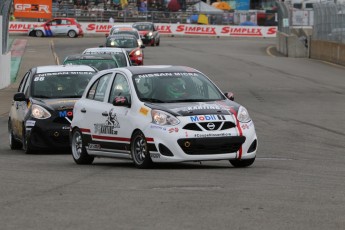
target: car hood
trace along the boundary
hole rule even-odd
[[[237,113],[238,109],[240,105],[238,103],[228,100],[221,100],[223,101],[200,102],[177,103],[146,103],[144,104],[152,109],[157,109],[165,111],[170,113],[176,116],[184,116],[205,115],[216,114],[223,115],[227,115]]]
[[[30,100],[32,103],[40,105],[51,110],[59,111],[68,110],[72,110],[74,106],[75,102],[79,99],[69,98],[51,99],[36,99],[38,98]]]
[[[125,49],[127,53],[131,53],[134,49],[137,49],[137,47],[133,48],[123,48]]]

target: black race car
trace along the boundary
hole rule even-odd
[[[150,22],[137,22],[132,25],[133,27],[134,28],[138,30],[142,40],[145,45],[158,46],[160,45],[160,34],[158,30],[156,30],[154,23]]]
[[[18,91],[14,96],[8,119],[8,128],[10,144],[10,149],[24,149],[25,153],[29,154],[38,149],[44,149],[48,148],[52,149],[65,148],[69,148],[69,131],[70,123],[73,117],[73,108],[75,103],[82,95],[86,86],[91,78],[97,71],[94,67],[83,65],[76,66],[69,65],[65,66],[41,66],[30,69],[24,76],[19,86]]]

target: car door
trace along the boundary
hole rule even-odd
[[[107,110],[105,109],[107,102],[105,99],[107,94],[109,91],[111,84],[110,84],[113,73],[109,72],[103,75],[97,79],[89,89],[86,95],[86,98],[81,109],[81,112],[84,113],[83,125],[82,129],[90,130],[91,137],[85,147],[95,150],[100,150],[104,147],[102,143],[104,142],[102,136],[105,136],[106,133],[111,131],[106,127],[106,122],[108,115]]]
[[[74,30],[73,26],[71,22],[72,21],[70,21],[66,19],[62,19],[61,22],[62,23],[58,26],[60,27],[59,30],[60,35],[67,35],[68,31],[70,30]]]
[[[13,101],[12,104],[10,113],[11,115],[11,120],[12,124],[13,132],[14,135],[20,138],[22,138],[24,131],[25,126],[24,124],[24,120],[25,116],[28,111],[28,102],[26,101]],[[18,93],[24,93],[26,96],[27,99],[29,96],[29,88],[31,81],[31,71],[28,71],[24,76],[20,84],[18,89]]]
[[[112,81],[110,90],[108,91],[110,95],[106,97],[106,101],[94,107],[95,114],[92,115],[97,119],[94,119],[93,129],[91,129],[91,132],[93,143],[103,151],[104,151],[122,154],[129,154],[129,148],[131,133],[131,128],[130,122],[127,117],[129,107],[115,106],[112,103],[116,96],[124,96],[130,99],[130,93],[128,81],[123,73],[116,73],[113,81]]]

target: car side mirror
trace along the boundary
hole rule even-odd
[[[223,94],[229,99],[229,100],[234,101],[234,94],[231,92],[227,92]]]
[[[114,99],[112,104],[115,106],[130,107],[131,107],[131,103],[129,101],[127,97],[121,96],[116,96]]]
[[[140,48],[145,48],[145,45],[141,45]]]
[[[26,101],[26,98],[24,93],[20,92],[18,93],[16,93],[13,98],[14,101]]]

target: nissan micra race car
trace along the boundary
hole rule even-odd
[[[232,93],[222,93],[209,78],[197,70],[188,67],[176,66],[130,66],[132,67],[114,69],[101,71],[91,79],[81,99],[76,102],[73,112],[74,116],[71,125],[71,145],[74,161],[78,164],[90,164],[94,161],[94,157],[110,157],[132,159],[137,168],[150,168],[154,162],[171,162],[229,160],[234,167],[246,167],[252,165],[255,159],[257,148],[257,138],[253,122],[250,117],[246,108],[233,101]]]
[[[70,65],[68,66],[41,66],[30,69],[24,76],[19,86],[17,93],[15,93],[9,115],[8,124],[8,128],[10,144],[10,149],[19,149],[23,148],[27,154],[33,153],[37,150],[47,149],[70,148],[69,137],[69,131],[70,123],[73,117],[73,108],[74,104],[82,95],[90,79],[97,72],[94,68],[84,65],[74,66]]]

